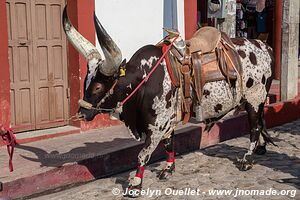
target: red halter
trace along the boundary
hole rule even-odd
[[[130,95],[121,102],[118,106],[121,106],[125,104],[137,91],[144,83],[144,82],[148,80],[151,75],[159,65],[165,57],[167,53],[170,49],[171,47],[178,37],[179,36],[175,37],[171,43],[172,44],[170,44],[166,46],[164,46],[163,51],[163,53],[161,57],[157,62],[154,67],[152,67],[151,71],[149,73],[139,84],[131,93]],[[168,70],[169,72],[169,69]]]

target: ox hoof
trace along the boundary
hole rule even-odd
[[[238,167],[240,171],[245,171],[250,170],[253,166],[254,162],[252,160],[238,159],[237,162],[237,167]]]
[[[266,154],[267,150],[266,149],[266,145],[262,145],[264,146],[257,146],[256,151],[255,149],[255,154],[259,155],[263,155]]]
[[[135,198],[139,197],[141,192],[142,186],[142,184],[141,184],[134,186],[130,185],[127,187],[124,197]]]
[[[158,174],[157,176],[159,179],[160,180],[167,180],[174,171],[175,173],[175,164],[174,162],[171,166],[167,167],[166,168],[161,170]]]

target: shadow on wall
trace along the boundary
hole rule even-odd
[[[49,152],[41,148],[24,145],[17,145],[16,148],[31,152],[36,155],[33,157],[29,157],[21,155],[24,159],[34,162],[39,162],[41,167],[45,166],[48,167],[60,167],[67,163],[72,163],[76,162],[80,165],[85,166],[93,176],[93,177],[98,178],[129,170],[137,167],[137,162],[138,154],[143,147],[144,143],[142,142],[137,142],[132,139],[126,139],[116,138],[112,141],[108,142],[88,142],[83,144],[85,146],[77,147],[65,153],[61,153],[58,151],[53,151]],[[180,130],[185,134],[175,134],[175,149],[177,149],[176,154],[180,154],[197,150],[200,148],[200,139],[199,129],[194,127],[188,127]],[[165,158],[165,154],[162,141],[152,155],[149,163],[152,163],[158,160]],[[193,140],[189,139],[193,137]]]
[[[123,139],[117,138],[110,142],[88,142],[83,144],[86,146],[77,147],[69,151],[64,153],[60,153],[60,152],[56,150],[49,152],[41,148],[31,146],[23,145],[17,145],[16,148],[28,151],[34,153],[36,157],[29,157],[21,155],[23,158],[33,162],[39,162],[41,167],[60,167],[67,163],[79,162],[82,160],[84,160],[97,157],[97,156],[101,157],[100,153],[105,153],[105,151],[113,146],[119,146],[133,142],[132,139]]]

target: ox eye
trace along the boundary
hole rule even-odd
[[[102,92],[104,90],[104,86],[101,84],[98,83],[94,85],[93,89],[93,93],[96,94]]]

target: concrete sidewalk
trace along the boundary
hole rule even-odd
[[[58,137],[19,145],[16,147],[13,162],[15,171],[9,174],[8,165],[8,158],[6,147],[0,147],[0,166],[1,168],[0,179],[3,183],[3,190],[0,195],[9,196],[13,198],[24,197],[72,184],[90,181],[100,177],[104,177],[131,169],[135,168],[137,164],[137,157],[139,150],[143,147],[143,143],[135,141],[131,139],[125,126],[121,125],[103,129]],[[248,132],[248,125],[246,115],[242,114],[240,116],[224,119],[217,123],[213,128],[210,133],[203,132],[203,125],[191,123],[180,127],[176,130],[175,139],[176,155],[193,151],[213,145],[223,141],[241,136]],[[265,110],[267,123],[268,127],[277,126],[294,120],[300,118],[300,98],[291,101],[269,105]],[[151,162],[164,158],[163,148],[161,144],[152,155]]]
[[[0,179],[4,184],[4,189],[3,193],[7,193],[9,196],[16,197],[23,197],[31,194],[60,186],[92,179],[92,169],[84,165],[77,166],[80,161],[93,159],[97,157],[100,158],[109,153],[120,149],[120,147],[125,148],[125,149],[138,144],[127,134],[124,126],[116,126],[96,131],[64,136],[20,145],[16,146],[13,160],[14,168],[14,172],[10,173],[7,164],[8,157],[7,154],[6,147],[2,147],[0,151],[0,166],[2,170],[0,174]],[[91,173],[85,173],[91,169]]]

